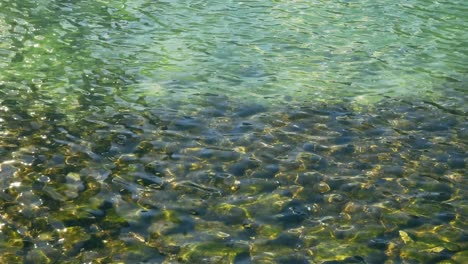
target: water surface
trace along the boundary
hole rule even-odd
[[[360,263],[462,263],[467,256],[467,212],[466,201],[467,137],[468,7],[465,1],[151,1],[0,1],[0,261],[7,263]]]

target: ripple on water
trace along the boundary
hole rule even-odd
[[[385,140],[370,127],[360,127],[360,132],[343,142],[332,139],[342,137],[343,133],[335,133],[350,125],[335,118],[320,130],[327,137],[314,137],[306,133],[289,134],[287,126],[268,126],[288,111],[270,111],[270,117],[257,115],[249,116],[249,124],[255,125],[258,118],[263,127],[238,131],[235,138],[225,136],[223,128],[207,119],[197,124],[198,129],[174,126],[170,132],[155,129],[142,118],[137,132],[127,132],[133,140],[111,143],[125,146],[112,151],[92,152],[92,138],[113,139],[113,132],[98,130],[63,132],[56,135],[68,140],[56,140],[54,149],[23,147],[11,153],[13,161],[3,161],[0,172],[4,176],[2,198],[9,205],[3,215],[6,229],[21,230],[20,234],[35,240],[34,235],[26,235],[29,221],[40,227],[39,234],[53,233],[47,241],[50,245],[57,244],[65,254],[85,257],[80,250],[86,247],[98,252],[107,247],[104,240],[124,250],[129,245],[145,245],[144,254],[151,254],[151,248],[169,256],[184,255],[197,260],[202,251],[217,257],[222,247],[212,251],[207,248],[215,241],[237,241],[242,244],[252,244],[251,249],[231,247],[233,259],[245,258],[248,252],[251,259],[263,258],[262,252],[273,252],[269,256],[276,261],[282,255],[293,256],[298,250],[307,259],[332,259],[325,249],[337,241],[344,243],[355,251],[337,250],[345,259],[361,254],[367,260],[397,257],[387,253],[390,247],[399,247],[407,258],[418,258],[414,250],[440,248],[440,253],[421,255],[422,259],[430,261],[454,255],[462,238],[442,238],[461,227],[459,205],[463,188],[452,184],[459,179],[454,176],[465,169],[465,156],[457,144],[434,144],[419,146],[417,138],[430,138],[441,131],[408,129],[402,138],[402,127],[397,131],[385,130]],[[432,244],[418,243],[415,247],[397,240],[402,237],[392,234],[403,229],[412,240],[421,234],[423,240],[430,241],[424,229],[448,227],[443,233],[435,232],[430,238]],[[27,259],[50,258],[54,256],[42,242],[34,242],[41,251],[28,251]],[[245,118],[233,114],[223,119],[234,127]],[[208,143],[200,139],[208,129],[217,139]],[[364,121],[368,114],[355,113],[348,118]],[[38,215],[48,217],[50,222],[40,223],[33,218]],[[394,102],[388,109],[392,117],[399,109]],[[271,135],[268,144],[257,140],[263,134]],[[441,164],[444,170],[435,170],[427,164]],[[385,105],[381,104],[379,114],[385,116]],[[418,123],[432,122],[432,118],[419,119]],[[300,122],[307,123],[308,115],[301,115]],[[54,225],[69,231],[52,231]],[[82,232],[93,234],[83,237],[74,235]],[[21,222],[13,213],[18,210]],[[125,122],[119,129],[127,130]],[[103,123],[93,122],[99,128]],[[298,122],[287,120],[288,125]],[[310,249],[315,255],[307,255]],[[450,122],[455,126],[461,122]]]
[[[466,257],[466,142],[466,67],[464,5],[461,1],[427,3],[415,0],[399,5],[381,1],[301,1],[231,2],[212,0],[208,6],[204,1],[127,1],[123,6],[121,1],[0,1],[0,192],[0,263],[92,262],[161,263],[307,263],[462,262]]]

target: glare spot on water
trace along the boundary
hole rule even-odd
[[[13,188],[11,187],[15,188],[13,187],[19,187],[23,184],[20,182],[13,182],[10,184],[10,188]]]

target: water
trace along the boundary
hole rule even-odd
[[[0,1],[0,263],[116,263],[462,263],[467,257],[467,217],[466,197],[467,139],[468,4],[461,1],[152,1]]]

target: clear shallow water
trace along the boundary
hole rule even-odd
[[[462,1],[441,2],[423,1],[218,1],[59,1],[1,1],[0,6],[0,142],[1,262],[44,263],[48,262],[251,263],[354,263],[358,262],[461,263],[466,256],[466,149],[467,137],[466,102],[467,45],[467,5]]]

